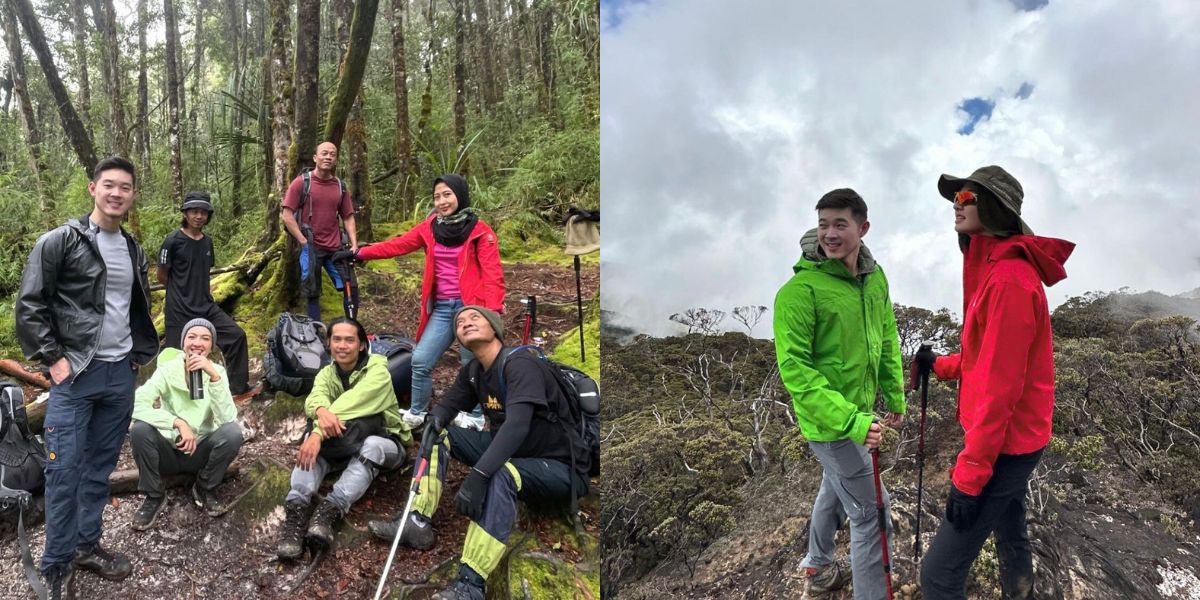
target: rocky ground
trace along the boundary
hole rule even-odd
[[[138,493],[115,494],[104,514],[105,547],[130,555],[135,573],[123,582],[112,584],[87,572],[76,582],[79,598],[212,599],[351,598],[372,597],[388,553],[389,545],[372,541],[367,531],[367,521],[400,513],[406,500],[415,448],[409,450],[409,461],[400,471],[381,476],[341,523],[335,545],[322,556],[307,555],[299,562],[281,561],[274,555],[290,471],[304,422],[298,398],[267,394],[239,405],[239,415],[256,432],[236,459],[241,471],[227,480],[217,492],[224,502],[237,502],[227,515],[213,519],[200,512],[191,502],[185,487],[169,490],[170,508],[150,532],[133,532],[128,523],[142,500]],[[490,598],[594,598],[599,596],[598,499],[595,493],[582,502],[584,530],[576,533],[562,514],[540,514],[524,511],[509,543],[510,553],[488,583]],[[523,297],[536,293],[539,303],[537,335],[550,343],[576,326],[574,271],[568,266],[541,264],[504,265],[509,294],[505,322],[509,342],[519,341],[524,327]],[[444,494],[434,524],[439,539],[431,551],[397,550],[385,598],[426,598],[453,576],[468,521],[453,509],[453,492]],[[369,331],[415,332],[417,294],[395,273],[360,270],[363,301],[360,316]],[[0,598],[30,598],[11,526],[0,533]],[[457,369],[457,352],[448,352],[435,370],[435,395],[451,381]],[[585,303],[599,290],[599,268],[595,263],[585,265],[583,276]],[[34,558],[41,556],[45,535],[40,522],[30,532]],[[450,469],[448,489],[454,491],[466,472],[459,464]],[[134,467],[126,444],[117,469]],[[252,379],[257,377],[261,361],[251,353]],[[26,389],[27,398],[36,398],[36,390]],[[333,484],[329,477],[321,493]]]

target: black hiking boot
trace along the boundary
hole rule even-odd
[[[147,495],[141,505],[135,513],[132,519],[132,529],[136,531],[143,531],[149,529],[160,515],[165,512],[167,506],[166,495],[155,496]]]
[[[418,550],[428,550],[433,546],[436,540],[436,536],[430,521],[418,513],[412,512],[401,534],[400,544]],[[371,534],[378,539],[390,543],[394,541],[400,522],[400,518],[392,520],[374,520],[369,522],[368,527]]]
[[[311,503],[293,502],[285,502],[285,520],[281,528],[280,539],[277,554],[280,558],[289,559],[299,559],[304,551],[304,538],[305,528],[312,510]]]
[[[329,500],[325,499],[319,505],[307,530],[308,537],[313,541],[325,546],[330,546],[333,542],[333,527],[343,517],[341,509]]]
[[[73,563],[77,567],[91,571],[103,578],[112,581],[120,581],[129,576],[132,571],[132,566],[129,560],[123,555],[110,552],[97,543],[90,548],[78,547],[75,552]]]
[[[214,490],[205,489],[201,486],[199,481],[195,481],[191,488],[191,494],[194,504],[211,517],[216,517],[223,514],[224,508]]]
[[[47,595],[48,600],[74,600],[75,596],[74,589],[74,567],[70,564],[62,564],[49,567],[44,573]]]
[[[484,579],[470,567],[464,565],[459,568],[459,578],[446,588],[432,596],[430,600],[485,600]]]

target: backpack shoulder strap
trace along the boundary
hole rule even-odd
[[[529,350],[534,350],[540,359],[545,360],[545,356],[537,346],[531,345],[522,345],[511,348],[504,352],[500,358],[499,371],[499,377],[501,402],[507,404],[506,395],[507,390],[505,378],[505,368],[509,357],[518,351]]]
[[[309,201],[311,186],[311,170],[306,169],[302,174],[302,178],[303,182],[299,208],[301,211]],[[310,204],[308,207],[308,221],[311,227],[312,213],[312,208]]]

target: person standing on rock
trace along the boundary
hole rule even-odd
[[[775,302],[774,332],[780,375],[790,394],[801,431],[824,469],[811,515],[808,552],[799,565],[805,570],[810,594],[842,589],[852,578],[855,600],[879,600],[887,595],[872,463],[868,450],[879,447],[883,426],[875,420],[874,408],[877,392],[882,392],[888,413],[883,424],[898,428],[906,410],[897,326],[885,274],[862,240],[870,228],[865,201],[853,189],[843,188],[827,192],[816,205],[819,225],[801,238],[802,256],[794,268],[794,275],[778,292]],[[835,533],[849,519],[851,570],[835,558]],[[890,496],[883,490],[884,505],[890,513]],[[886,520],[890,535],[890,514]]]
[[[344,184],[334,173],[338,157],[338,147],[330,141],[318,145],[313,157],[315,168],[296,177],[288,187],[282,204],[281,219],[287,231],[300,246],[299,261],[302,296],[306,297],[308,316],[315,321],[321,321],[320,297],[321,293],[320,270],[325,269],[338,291],[343,291],[347,277],[351,285],[351,298],[343,298],[345,316],[352,316],[350,305],[359,306],[358,287],[353,271],[332,258],[333,254],[347,247],[351,253],[358,249],[356,224],[352,202]],[[339,216],[344,227],[349,246],[343,246],[342,231],[338,222]]]
[[[121,581],[132,572],[130,560],[101,546],[102,516],[109,497],[109,479],[130,424],[137,369],[154,358],[159,340],[151,317],[147,259],[135,239],[120,227],[137,198],[135,166],[125,158],[111,157],[98,162],[87,188],[95,203],[91,213],[69,221],[40,237],[28,257],[15,305],[16,332],[26,358],[47,366],[52,384],[44,424],[47,459],[45,470],[46,545],[41,564],[50,598],[70,597],[75,566],[94,572],[107,580]]]
[[[404,448],[412,443],[411,433],[401,418],[386,359],[383,355],[370,353],[367,332],[359,322],[347,317],[337,317],[328,328],[329,346],[333,361],[319,371],[304,406],[311,425],[297,453],[296,467],[291,472],[291,486],[284,503],[285,517],[277,553],[283,559],[297,559],[303,554],[305,539],[327,547],[333,543],[333,528],[365,492],[381,471],[392,471],[402,466],[406,457]],[[341,474],[330,492],[314,510],[312,501],[326,475],[340,470]]]
[[[252,395],[248,379],[248,358],[247,339],[245,333],[237,323],[216,304],[211,293],[210,272],[216,261],[212,238],[203,232],[214,212],[209,193],[205,191],[190,191],[185,197],[181,209],[183,216],[180,228],[167,235],[160,248],[157,264],[157,281],[166,287],[166,298],[164,308],[165,334],[165,346],[179,349],[184,338],[182,327],[192,319],[201,318],[213,324],[217,333],[213,341],[222,350],[228,372],[227,386],[235,396]]]
[[[429,448],[429,476],[422,478],[398,543],[424,551],[432,547],[436,539],[431,522],[445,484],[449,457],[471,467],[455,498],[455,509],[470,518],[457,579],[447,588],[434,595],[431,600],[484,600],[485,582],[501,561],[517,517],[517,500],[545,506],[567,506],[573,498],[587,496],[591,455],[575,427],[564,427],[566,399],[549,364],[530,352],[516,352],[504,346],[501,316],[485,307],[469,305],[458,309],[454,318],[457,340],[472,352],[474,359],[462,368],[443,400],[432,408],[421,448]],[[448,426],[456,413],[470,409],[482,403],[492,427],[487,432]],[[392,543],[404,515],[391,521],[371,521],[367,527],[377,539]]]
[[[497,237],[489,225],[478,217],[471,205],[467,182],[459,174],[447,174],[435,180],[433,188],[433,211],[430,216],[408,232],[381,243],[362,247],[354,256],[355,260],[364,261],[395,257],[424,249],[425,255],[419,323],[416,335],[418,342],[412,356],[412,394],[410,408],[402,413],[405,421],[414,430],[424,424],[432,395],[432,369],[455,340],[454,314],[465,305],[480,305],[498,313],[503,313],[506,290]],[[460,413],[454,425],[482,430],[484,422],[481,409],[477,407],[471,412]],[[460,364],[465,365],[471,360],[471,353],[464,345],[459,346]]]
[[[1024,192],[1020,183],[1000,166],[984,166],[965,178],[942,174],[937,184],[940,195],[953,202],[956,230],[964,257],[963,270],[964,315],[961,353],[936,358],[932,351],[918,354],[918,369],[931,369],[940,379],[960,381],[958,419],[964,430],[963,447],[952,470],[945,517],[922,564],[921,585],[925,600],[963,599],[970,566],[978,556],[987,538],[994,533],[1003,599],[1032,599],[1033,569],[1025,515],[1027,483],[1051,437],[1055,385],[1050,314],[1044,288],[1066,278],[1064,264],[1075,247],[1070,241],[1035,236],[1020,214]]]
[[[133,517],[132,528],[137,531],[147,530],[167,507],[162,477],[182,473],[196,476],[190,491],[193,501],[210,516],[218,516],[225,511],[215,492],[243,444],[243,432],[237,421],[237,411],[231,395],[225,368],[209,359],[217,333],[216,327],[206,319],[196,318],[181,327],[180,349],[166,347],[159,355],[155,373],[136,391],[131,432],[131,452],[138,468],[138,489],[145,494],[145,499]],[[200,371],[198,393],[192,389],[192,375]]]

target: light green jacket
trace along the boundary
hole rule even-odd
[[[906,405],[903,390],[903,376],[895,316],[884,272],[864,245],[859,252],[859,277],[853,276],[841,261],[826,259],[818,247],[814,228],[802,238],[803,257],[794,266],[794,275],[779,291],[775,301],[774,328],[777,359],[782,380],[791,395],[796,416],[803,434],[808,440],[825,442],[846,439],[862,444],[873,419],[877,393],[881,390],[888,413],[905,413]]]
[[[152,425],[167,439],[173,441],[176,436],[173,424],[176,418],[182,419],[199,439],[222,426],[237,419],[237,411],[233,402],[225,369],[222,365],[214,364],[221,377],[216,383],[211,382],[207,374],[203,374],[204,388],[204,399],[196,401],[191,400],[184,367],[185,353],[178,349],[165,347],[157,357],[157,367],[150,379],[136,390],[132,418]]]
[[[315,377],[313,388],[305,403],[305,414],[314,420],[314,432],[321,432],[315,422],[317,408],[327,408],[343,421],[383,413],[385,429],[407,445],[413,443],[409,427],[402,421],[385,356],[372,353],[363,368],[354,370],[349,377],[351,389],[345,390],[337,373],[337,366],[334,362],[322,368]]]

